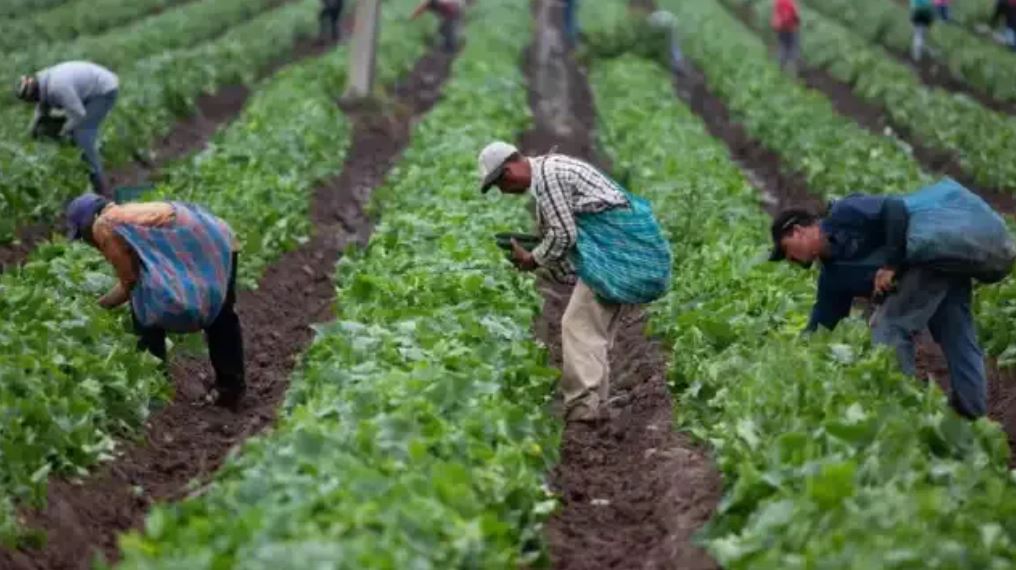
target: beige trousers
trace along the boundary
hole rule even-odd
[[[563,363],[562,388],[567,420],[587,420],[599,417],[601,405],[605,404],[608,398],[610,372],[608,354],[620,325],[621,317],[626,305],[605,304],[599,301],[591,289],[579,280],[572,294],[562,319],[562,341]]]

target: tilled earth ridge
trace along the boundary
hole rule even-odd
[[[331,319],[335,293],[333,271],[340,254],[349,243],[365,243],[373,226],[364,209],[372,189],[379,185],[408,142],[412,123],[436,102],[450,70],[452,57],[434,50],[418,62],[411,73],[395,90],[399,112],[391,116],[365,110],[349,109],[354,125],[353,140],[340,175],[324,182],[314,191],[312,207],[313,235],[308,242],[268,267],[257,290],[239,292],[237,309],[244,327],[248,393],[239,411],[234,414],[205,404],[202,399],[214,377],[206,359],[184,359],[172,363],[171,372],[176,391],[175,399],[151,417],[143,440],[126,444],[123,454],[82,482],[52,480],[45,510],[24,512],[28,527],[47,533],[47,546],[36,550],[0,550],[0,568],[15,570],[76,570],[88,568],[95,553],[114,561],[118,555],[116,540],[120,532],[139,527],[152,503],[182,499],[192,488],[191,481],[207,481],[234,447],[271,425],[288,386],[291,373],[298,358],[314,336],[309,325]]]
[[[662,568],[704,569],[717,567],[708,554],[694,543],[694,535],[710,518],[721,495],[721,481],[709,455],[682,434],[674,432],[673,407],[666,381],[665,349],[644,334],[645,316],[638,310],[628,315],[611,352],[611,381],[610,420],[602,427],[592,428],[579,424],[566,426],[563,435],[560,463],[549,476],[552,488],[560,495],[561,506],[548,523],[547,534],[553,566],[560,569],[635,568]],[[596,120],[592,97],[584,73],[571,59],[562,39],[560,5],[546,0],[534,6],[537,37],[523,64],[530,82],[530,101],[537,127],[521,136],[522,152],[539,155],[554,150],[587,159],[606,171],[610,168],[597,152],[593,132]],[[560,322],[572,288],[566,285],[540,282],[545,304],[534,326],[536,335],[549,346],[553,365],[561,365]]]

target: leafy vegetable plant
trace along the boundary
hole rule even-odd
[[[970,98],[925,86],[918,75],[909,67],[899,63],[881,48],[872,45],[855,33],[812,10],[802,6],[802,54],[809,63],[825,70],[838,79],[849,84],[860,98],[884,108],[893,122],[926,145],[956,155],[966,171],[980,183],[988,187],[1016,190],[1016,165],[1010,160],[1012,141],[1016,140],[1016,119],[983,107]],[[771,0],[726,0],[729,5],[744,4],[753,17],[756,30],[770,30],[766,24],[772,5]]]
[[[9,21],[0,19],[0,51],[16,51],[43,41],[53,42],[70,40],[78,36],[87,35],[94,35],[125,24],[135,19],[167,9],[190,0],[134,0],[128,3],[121,0],[74,0],[43,10],[29,14],[22,18]]]
[[[67,0],[8,0],[0,5],[0,18],[13,19],[24,17],[38,11],[54,7],[69,1]]]
[[[274,10],[267,10],[274,0],[264,0],[255,5],[243,1],[240,7],[218,2],[191,16],[208,22],[204,27],[187,31],[187,20],[160,32],[173,36],[172,43],[179,48],[145,58],[130,42],[148,47],[159,42],[148,34],[159,30],[141,26],[141,31],[111,44],[120,60],[124,65],[114,67],[121,80],[121,92],[117,106],[104,126],[103,154],[108,166],[124,162],[168,130],[179,117],[193,111],[195,97],[227,84],[252,82],[257,72],[290,51],[296,39],[310,35],[315,29],[315,0],[302,0]],[[6,213],[0,223],[0,241],[11,241],[17,227],[32,220],[52,220],[66,200],[87,187],[85,168],[75,148],[29,141],[26,129],[32,110],[26,104],[0,108],[0,169],[4,174],[0,189],[0,208]],[[222,32],[231,24],[238,24],[208,43],[200,43],[204,36]],[[73,54],[54,52],[53,64]],[[100,54],[86,50],[77,53],[82,57]],[[255,6],[264,13],[247,21],[255,12]],[[36,70],[31,68],[10,71],[17,74]],[[101,63],[110,63],[99,57],[95,57]]]
[[[510,138],[527,126],[525,91],[517,60],[529,34],[529,7],[513,2],[478,3],[467,29],[468,40],[440,102],[415,129],[410,147],[373,202],[384,216],[366,250],[348,256],[339,269],[339,321],[318,327],[318,335],[291,387],[278,429],[245,445],[200,498],[158,508],[149,516],[144,533],[123,537],[124,568],[316,567],[341,568],[514,568],[541,563],[541,522],[554,505],[543,486],[543,474],[555,458],[557,424],[546,415],[555,373],[545,367],[546,352],[533,342],[529,327],[539,303],[530,280],[509,268],[492,235],[528,222],[522,203],[505,204],[478,193],[475,154],[492,137]]]
[[[37,505],[44,497],[49,472],[81,474],[95,462],[110,457],[114,437],[132,434],[147,416],[149,401],[162,399],[169,389],[152,359],[136,352],[123,313],[110,313],[98,307],[96,300],[112,282],[109,265],[87,247],[57,242],[40,247],[23,268],[0,275],[0,308],[5,316],[0,325],[0,406],[9,412],[0,415],[0,528],[0,540],[11,544],[18,532],[11,505],[26,499]],[[267,263],[308,236],[307,207],[311,187],[317,180],[339,169],[349,142],[349,127],[336,104],[346,63],[345,48],[284,70],[261,86],[238,121],[225,130],[208,150],[171,169],[168,182],[159,189],[164,197],[200,202],[229,221],[243,242],[243,283],[251,285]],[[408,68],[424,49],[420,36],[430,33],[431,27],[412,25],[394,16],[384,29],[379,50],[381,80],[390,81]]]
[[[975,35],[959,26],[945,25],[933,25],[929,35],[929,45],[932,58],[946,66],[953,76],[982,92],[1002,101],[1016,101],[1016,60],[1006,48],[986,38]],[[899,54],[909,54],[913,31],[908,8],[892,0],[824,0],[804,3],[831,18],[837,19],[854,31],[865,36],[870,41],[880,43]]]
[[[678,424],[710,444],[726,480],[726,494],[702,539],[723,568],[948,568],[957,569],[1012,568],[1016,545],[1016,491],[1007,468],[1009,452],[1003,433],[991,421],[966,422],[951,412],[938,388],[899,375],[891,353],[870,347],[863,326],[841,326],[836,333],[800,338],[812,292],[811,280],[789,266],[765,263],[767,218],[758,207],[758,197],[729,159],[726,148],[708,135],[699,119],[672,97],[668,74],[643,60],[627,58],[596,64],[590,78],[600,112],[601,143],[618,167],[628,174],[632,190],[648,197],[676,247],[674,289],[657,308],[651,324],[672,343],[670,381],[678,397]]]
[[[784,163],[804,176],[812,192],[834,198],[857,192],[881,194],[913,191],[931,180],[894,138],[872,135],[850,120],[837,114],[828,101],[819,94],[800,85],[790,76],[781,72],[768,55],[764,43],[713,0],[664,0],[660,3],[677,14],[682,43],[688,56],[705,74],[710,87],[728,106],[751,136],[779,154]],[[1016,311],[1016,280],[1011,279],[999,284],[977,289],[975,313],[980,324],[980,336],[990,354],[1016,358],[1016,340],[1007,319]]]

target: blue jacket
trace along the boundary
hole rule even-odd
[[[868,298],[873,293],[875,273],[882,267],[902,268],[906,253],[907,210],[901,198],[860,195],[856,194],[833,203],[827,216],[819,224],[829,243],[821,262],[821,268],[815,304],[806,330],[815,331],[819,325],[832,330],[843,318],[848,316],[854,299],[860,297]]]

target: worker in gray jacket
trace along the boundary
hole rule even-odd
[[[30,132],[33,137],[39,137],[40,120],[50,116],[51,110],[60,109],[66,114],[66,120],[59,134],[61,138],[70,138],[81,151],[90,171],[89,177],[95,191],[100,194],[109,195],[97,146],[100,127],[102,122],[114,106],[118,95],[119,79],[114,73],[99,65],[83,61],[72,61],[58,64],[32,75],[21,76],[17,86],[17,97],[23,101],[37,103],[37,108],[30,126]]]

